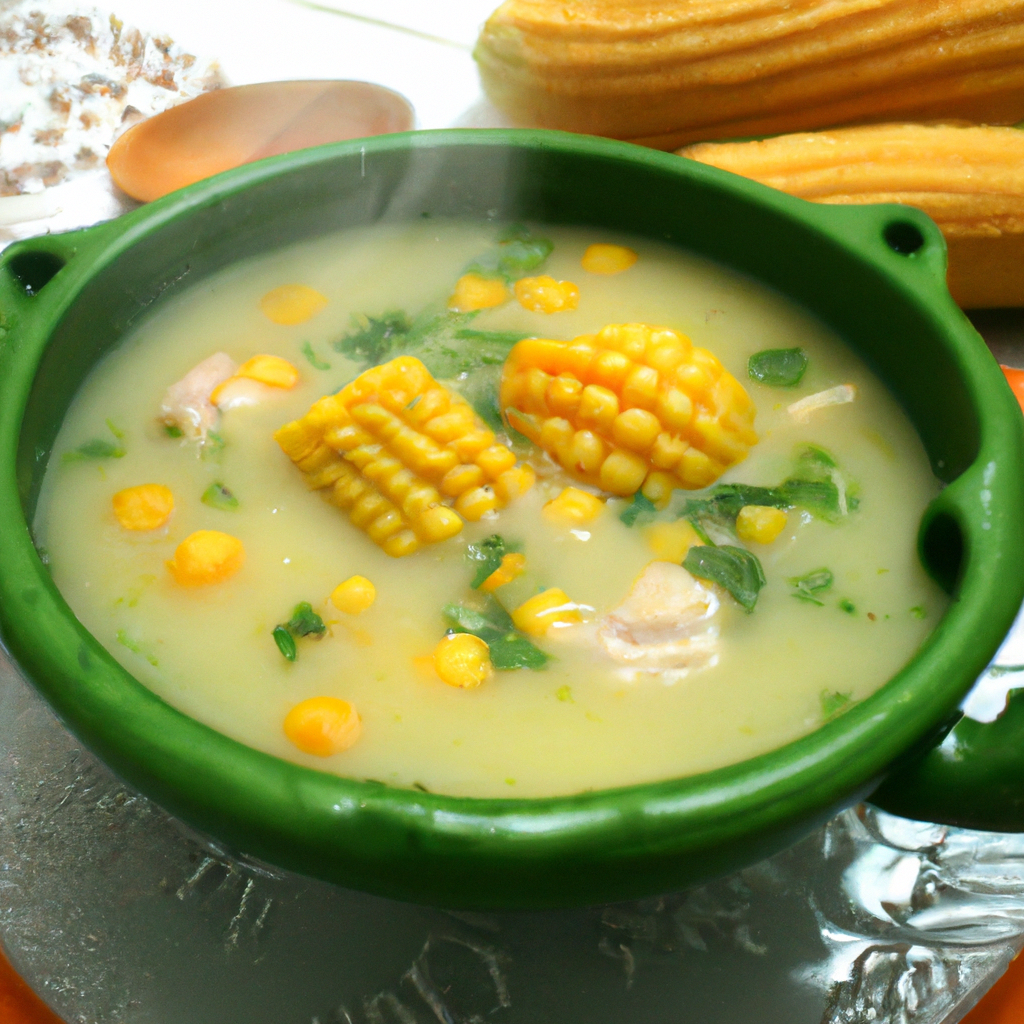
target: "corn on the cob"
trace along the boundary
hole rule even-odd
[[[954,117],[992,124],[1012,124],[1024,118],[1024,0],[707,0],[507,0],[492,15],[482,31],[475,54],[486,91],[494,103],[522,123],[616,137],[666,149],[705,139],[747,137],[857,123]]]
[[[737,173],[808,200],[837,204],[896,202],[918,207],[934,219],[946,238],[949,254],[948,287],[959,304],[967,308],[1024,305],[1024,131],[1013,128],[984,126],[895,124],[783,136],[758,142],[696,145],[680,151],[681,155]]]
[[[421,544],[442,541],[461,532],[464,520],[475,521],[525,492],[535,482],[531,467],[519,464],[508,446],[500,444],[463,398],[438,384],[418,359],[404,355],[364,372],[339,392],[316,402],[305,416],[279,429],[274,436],[283,450],[306,476],[311,489],[325,489],[328,500],[349,513],[349,518],[388,554],[397,557],[415,552]]]
[[[642,324],[609,325],[595,335],[583,335],[569,342],[530,338],[516,344],[505,363],[500,392],[501,407],[511,426],[545,449],[575,478],[623,497],[640,490],[658,504],[673,487],[697,489],[710,485],[731,465],[743,459],[757,438],[753,428],[755,409],[743,386],[723,368],[717,358],[674,330]]]

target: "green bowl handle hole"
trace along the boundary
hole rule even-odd
[[[66,264],[66,259],[56,254],[45,251],[29,251],[18,252],[6,264],[5,269],[16,281],[27,296],[34,296],[40,292]]]
[[[924,246],[926,240],[920,229],[915,225],[906,221],[893,221],[886,225],[883,231],[883,236],[886,243],[892,251],[900,255],[909,256],[914,254]]]
[[[941,510],[936,512],[923,523],[919,543],[920,556],[927,571],[945,592],[952,595],[955,591],[961,577],[965,548],[963,534],[960,524],[949,511]]]

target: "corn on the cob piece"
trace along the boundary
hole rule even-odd
[[[705,139],[746,137],[857,123],[955,117],[993,124],[1012,124],[1024,118],[1024,0],[710,0],[506,0],[486,22],[475,52],[486,91],[494,103],[522,123],[616,137],[666,149]]]
[[[503,507],[535,482],[531,467],[519,464],[510,449],[500,443],[463,398],[438,384],[420,360],[404,355],[366,371],[334,395],[318,400],[304,417],[280,428],[274,436],[283,450],[306,476],[310,488],[326,490],[328,500],[349,513],[349,518],[388,554],[397,557],[415,552],[421,544],[442,541],[461,532],[464,520],[475,521],[488,512]]]
[[[918,207],[934,219],[946,238],[949,254],[948,287],[958,303],[967,308],[1024,305],[1024,132],[1015,128],[945,124],[894,124],[782,136],[757,142],[694,145],[680,151],[681,155],[737,173],[808,200],[836,204],[895,202]]]
[[[743,459],[757,438],[752,426],[756,409],[741,384],[724,369],[717,358],[672,329],[641,324],[608,325],[597,334],[581,336],[569,342],[530,338],[515,344],[504,366],[500,396],[501,407],[511,426],[545,449],[574,477],[613,494],[627,496],[640,489],[653,500],[661,501],[666,490],[678,487],[697,490],[713,483],[729,466]]]

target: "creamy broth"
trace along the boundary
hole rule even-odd
[[[567,339],[616,323],[669,324],[718,356],[756,403],[758,444],[719,481],[775,486],[792,471],[795,448],[808,442],[826,449],[859,488],[859,508],[832,524],[794,507],[780,536],[770,544],[752,544],[767,581],[750,615],[722,590],[717,663],[668,680],[654,673],[632,678],[587,643],[534,639],[553,659],[541,670],[502,671],[476,690],[447,687],[424,663],[444,634],[443,606],[473,598],[465,546],[496,533],[519,542],[534,582],[560,588],[599,617],[620,603],[652,558],[649,525],[626,526],[618,517],[629,501],[611,498],[599,518],[574,531],[541,515],[542,506],[573,480],[551,473],[505,509],[407,557],[390,558],[305,482],[272,435],[363,369],[330,344],[352,331],[352,316],[442,304],[468,264],[495,244],[495,225],[426,222],[345,232],[235,265],[160,307],[93,370],[66,417],[51,459],[34,527],[58,586],[79,619],[130,672],[177,709],[248,745],[318,769],[454,795],[534,797],[618,786],[702,772],[769,751],[814,729],[840,704],[868,696],[906,663],[943,613],[946,599],[922,570],[915,552],[920,514],[939,488],[908,418],[861,361],[817,321],[764,287],[669,246],[587,230],[545,229],[555,248],[540,272],[579,285],[579,308],[552,314],[526,311],[515,299],[473,317],[473,328]],[[299,384],[253,407],[227,410],[217,427],[225,447],[203,459],[193,441],[170,438],[156,418],[166,387],[218,350],[240,363],[258,353],[282,355],[300,370]],[[325,758],[302,753],[285,736],[281,724],[294,704],[321,695],[341,697],[359,709],[363,735],[350,749]],[[225,531],[243,541],[247,561],[235,576],[213,586],[182,588],[165,565],[187,534],[204,529]],[[123,488],[154,481],[171,488],[176,506],[167,526],[148,532],[127,532],[111,514],[111,497]],[[327,296],[328,304],[308,322],[284,327],[259,310],[262,295],[289,282],[302,282]],[[757,351],[800,346],[809,366],[796,388],[767,387],[748,378],[747,359]],[[326,638],[299,640],[297,661],[286,661],[271,633],[304,600],[329,624]],[[586,273],[579,262],[593,242],[628,244],[640,255],[634,266],[611,277]],[[339,613],[326,600],[339,583],[357,573],[373,581],[377,601],[358,617]],[[786,410],[795,400],[841,384],[856,385],[856,401],[818,410],[801,423]],[[835,581],[816,603],[796,599],[790,579],[827,566]],[[101,436],[123,448],[123,457],[66,461],[65,454]],[[214,509],[199,499],[212,482],[223,482],[239,500],[235,510]],[[672,522],[687,493],[678,491],[659,519]]]

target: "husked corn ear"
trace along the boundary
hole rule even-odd
[[[965,308],[1024,306],[1024,131],[1005,127],[950,125],[893,124],[788,135],[756,142],[694,145],[680,151],[681,155],[737,173],[802,198],[832,204],[901,203],[921,209],[935,221],[944,234],[948,249],[948,285],[956,301]]]
[[[703,139],[748,137],[858,123],[956,117],[991,124],[1012,124],[1024,118],[1024,0],[730,0],[572,0],[505,0],[484,25],[475,53],[486,92],[495,104],[523,124],[616,137],[668,150]]]
[[[711,485],[729,466],[742,460],[758,439],[753,429],[755,409],[744,388],[709,351],[693,346],[687,337],[671,329],[641,324],[608,325],[595,335],[583,335],[569,342],[530,338],[515,344],[504,366],[500,394],[501,407],[511,426],[545,449],[575,478],[615,495],[628,496],[649,484],[660,500],[666,487],[698,489]]]
[[[389,555],[397,557],[413,553],[423,544],[443,541],[460,532],[466,520],[474,521],[525,492],[535,482],[531,467],[518,464],[512,451],[500,443],[463,398],[438,384],[418,359],[404,355],[364,372],[335,395],[319,399],[304,417],[280,428],[274,435],[282,449],[306,475],[308,486],[319,490]]]

